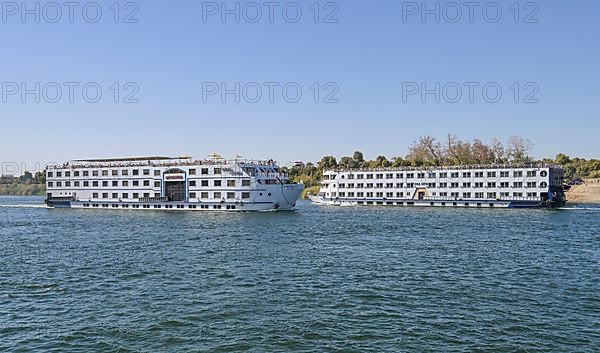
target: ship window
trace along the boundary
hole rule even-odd
[[[161,197],[161,193],[154,193],[154,197],[156,198],[160,198]]]
[[[56,172],[56,177],[62,177],[62,172]]]
[[[118,199],[118,193],[112,193],[112,198],[114,199]]]
[[[217,186],[220,187],[222,183],[221,180],[214,180],[213,184],[216,188]]]
[[[194,198],[196,198],[196,193],[194,192],[190,192],[189,195],[189,197],[193,199]]]
[[[250,180],[242,180],[242,186],[246,187],[249,186],[250,186]]]
[[[208,187],[209,185],[209,181],[207,180],[201,180],[201,186],[204,187]]]
[[[190,180],[189,182],[189,186],[194,187],[196,186],[196,181],[194,180]]]
[[[214,174],[220,175],[222,173],[222,169],[220,168],[214,168]]]
[[[160,170],[154,170],[154,176],[160,176]]]
[[[80,186],[80,182],[79,181],[75,181],[74,184],[75,187],[79,187]]]
[[[546,171],[541,171],[540,176],[542,177],[546,177],[548,176],[548,172]]]
[[[235,180],[227,180],[227,187],[235,187],[236,185],[236,184]]]
[[[62,187],[62,182],[58,181],[57,183],[56,181],[56,186],[58,187]]]
[[[150,175],[150,170],[148,169],[144,169],[143,171],[143,175]]]
[[[79,171],[75,171],[74,174],[75,177],[79,177],[80,176],[80,172]]]
[[[132,175],[137,176],[139,175],[139,170],[135,169],[133,170],[132,171]]]
[[[102,172],[102,176],[108,176],[108,170],[103,170]]]
[[[139,186],[139,181],[137,180],[133,181],[132,180],[132,185],[135,186]]]
[[[99,175],[97,170],[93,170],[92,172],[92,176],[98,176]]]
[[[541,188],[547,188],[548,186],[547,182],[542,182],[540,185]]]
[[[154,187],[156,188],[160,188],[161,184],[161,182],[159,181],[155,181],[154,183]]]
[[[133,198],[135,199],[139,198],[139,193],[133,193]]]
[[[103,199],[108,199],[108,193],[103,193],[102,196]]]
[[[53,176],[53,172],[47,172],[47,176],[48,178],[52,178]]]
[[[235,192],[228,192],[227,195],[227,199],[234,199],[235,197]]]
[[[122,196],[123,199],[128,199],[129,198],[129,194],[127,193],[123,193]]]
[[[150,181],[148,180],[144,180],[143,182],[143,186],[150,186]]]
[[[118,176],[118,170],[112,170],[112,176]]]
[[[221,192],[214,192],[213,197],[213,198],[218,199],[222,198],[221,197]]]
[[[250,197],[250,193],[248,192],[243,192],[242,195],[242,199],[249,199]]]
[[[97,199],[98,197],[98,193],[93,193],[93,194],[92,198]]]
[[[196,169],[189,169],[189,175],[196,175]]]
[[[128,181],[122,181],[122,186],[124,187],[128,187]]]
[[[201,194],[201,198],[204,199],[208,199],[209,197],[209,193],[207,192],[202,192]]]
[[[114,187],[118,187],[118,181],[112,181],[112,186]]]
[[[209,174],[208,172],[208,168],[202,168],[201,170],[201,174],[205,175]]]
[[[128,176],[128,170],[124,169],[126,170],[122,170],[121,173],[123,176]]]
[[[48,187],[53,187],[53,182],[48,182]]]
[[[68,171],[65,172],[65,177],[70,177],[70,172]]]

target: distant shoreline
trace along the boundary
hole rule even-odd
[[[0,184],[0,195],[5,196],[45,196],[45,184]]]
[[[585,183],[581,185],[576,185],[571,188],[566,194],[568,203],[600,203],[600,179],[584,179]]]

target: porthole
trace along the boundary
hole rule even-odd
[[[543,171],[540,173],[541,177],[547,177],[548,173],[547,171]]]
[[[540,185],[541,188],[547,188],[548,186],[547,182],[542,182]]]

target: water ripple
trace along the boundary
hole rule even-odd
[[[319,351],[346,352],[596,352],[600,341],[600,241],[598,207],[570,206],[564,210],[490,210],[382,208],[319,208],[303,202],[295,213],[234,214],[53,210],[40,207],[40,198],[0,198],[0,226],[0,351],[57,352],[156,352],[188,351],[311,352]]]

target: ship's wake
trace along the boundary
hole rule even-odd
[[[0,205],[0,208],[49,208],[47,205],[43,204],[7,204],[3,205]]]
[[[558,208],[558,210],[577,211],[600,211],[600,206],[598,207],[564,207]]]

